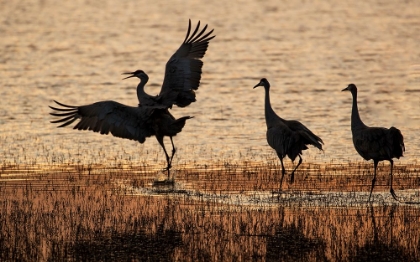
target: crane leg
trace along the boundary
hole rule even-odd
[[[397,197],[394,191],[392,186],[393,180],[393,161],[391,158],[390,163],[391,167],[390,176],[390,192],[393,198],[397,201],[400,201],[397,198]]]
[[[159,143],[163,149],[166,157],[167,163],[167,167],[166,167],[168,178],[169,180],[170,175],[170,171],[171,165],[169,156],[167,152],[163,141],[163,137],[156,137]]]
[[[302,162],[302,159],[300,155],[298,155],[299,157],[299,161],[298,163],[294,169],[291,174],[290,183],[293,184],[294,182],[294,173],[298,167],[299,167]]]
[[[279,156],[280,160],[282,169],[282,174],[280,184],[280,191],[282,187],[282,185],[283,179],[285,174],[285,170],[283,162],[283,159],[280,157]]]
[[[374,161],[374,176],[372,180],[372,183],[370,193],[368,202],[370,202],[371,197],[374,186],[376,181],[377,167],[379,161],[375,160]]]
[[[173,142],[172,136],[171,135],[170,139],[172,146],[172,156],[171,154],[169,165],[171,166],[173,158],[176,152],[176,149]]]

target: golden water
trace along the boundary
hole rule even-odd
[[[173,108],[174,116],[191,115],[195,117],[174,140],[179,151],[174,163],[209,162],[223,159],[264,161],[277,158],[266,143],[263,107],[263,89],[251,89],[264,76],[272,83],[272,104],[277,113],[285,119],[298,119],[325,140],[324,154],[312,148],[304,153],[304,161],[322,163],[361,160],[352,146],[350,128],[351,95],[340,91],[351,82],[359,86],[359,106],[362,118],[367,125],[388,127],[395,125],[401,130],[405,138],[407,153],[397,164],[412,163],[418,159],[420,142],[418,138],[420,95],[420,34],[420,5],[414,1],[356,1],[349,4],[339,1],[237,1],[233,2],[173,1],[155,1],[151,4],[146,1],[72,1],[58,4],[47,1],[1,1],[0,82],[1,86],[0,123],[1,156],[4,161],[27,163],[35,159],[38,163],[55,161],[54,158],[90,163],[95,163],[117,158],[129,158],[135,161],[164,163],[163,153],[153,137],[143,144],[88,132],[76,132],[70,128],[58,129],[50,123],[49,108],[53,99],[69,104],[79,105],[109,99],[136,106],[136,79],[122,80],[121,72],[143,68],[151,77],[146,92],[157,94],[163,80],[165,63],[183,40],[190,17],[194,24],[199,20],[215,29],[216,38],[212,40],[204,60],[202,82],[197,93],[197,102],[186,108]]]

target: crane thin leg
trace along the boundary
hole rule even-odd
[[[280,184],[280,189],[281,191],[283,179],[285,174],[285,170],[282,157],[279,156],[279,157],[281,164],[282,170],[282,174]]]
[[[302,159],[300,155],[298,155],[299,157],[299,161],[295,168],[294,169],[291,174],[290,182],[291,184],[294,183],[294,173],[298,167],[299,167],[302,162]]]
[[[170,171],[171,165],[169,156],[167,152],[163,141],[163,137],[156,137],[159,143],[163,149],[166,157],[167,162],[167,166],[166,168],[168,177],[168,181],[170,177]]]
[[[374,160],[374,176],[372,180],[372,183],[370,193],[368,202],[370,202],[371,197],[372,193],[376,180],[377,169],[378,161]]]
[[[397,201],[400,201],[397,198],[397,197],[394,191],[392,186],[393,180],[393,161],[391,158],[390,163],[391,167],[390,176],[390,192],[393,198]]]
[[[173,158],[176,152],[176,149],[173,142],[172,136],[170,136],[170,140],[172,145],[172,156],[171,154],[169,165],[171,166]]]

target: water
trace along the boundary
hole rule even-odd
[[[86,162],[100,162],[97,156],[100,152],[110,159],[126,154],[137,160],[153,161],[156,157],[164,164],[164,157],[154,138],[148,139],[144,145],[87,132],[76,132],[70,129],[57,129],[51,124],[48,105],[55,99],[68,104],[84,104],[110,99],[130,105],[138,104],[135,93],[136,79],[122,81],[121,72],[143,68],[150,76],[147,92],[157,95],[163,80],[165,64],[184,38],[189,18],[195,23],[200,20],[215,29],[216,38],[212,40],[205,58],[201,85],[197,93],[197,102],[184,109],[176,108],[172,111],[175,116],[191,115],[196,116],[174,140],[179,150],[175,162],[210,162],[222,159],[249,159],[263,161],[276,158],[266,143],[262,89],[251,89],[262,76],[272,81],[272,106],[283,118],[299,120],[324,139],[326,152],[322,153],[312,148],[304,153],[304,159],[316,163],[335,161],[360,160],[352,145],[350,129],[351,95],[340,91],[352,82],[358,85],[361,116],[367,125],[388,127],[394,125],[401,129],[406,141],[407,153],[397,164],[411,163],[418,158],[419,141],[416,136],[419,125],[420,67],[418,3],[412,2],[379,1],[366,3],[360,0],[350,4],[333,1],[297,2],[292,3],[273,1],[258,2],[210,3],[191,1],[178,1],[168,5],[165,1],[155,1],[152,5],[139,1],[114,2],[76,1],[58,5],[48,1],[18,1],[1,3],[1,88],[0,122],[2,146],[1,153],[5,161],[27,162],[34,159],[41,163],[51,161],[51,153]],[[77,156],[74,151],[83,152],[83,158]]]
[[[179,179],[182,192],[200,192],[210,197],[217,193],[216,201],[191,198],[179,205],[177,196],[169,195],[162,203],[148,191],[150,187],[134,185],[133,199],[152,209],[142,216],[134,209],[119,221],[122,225],[137,215],[151,220],[158,211],[158,218],[147,233],[131,230],[126,235],[117,230],[121,241],[153,243],[145,251],[156,252],[159,236],[168,245],[164,254],[173,259],[185,258],[192,251],[191,260],[260,259],[270,260],[282,253],[286,260],[337,260],[349,238],[358,243],[345,250],[344,258],[374,252],[370,245],[407,254],[418,249],[418,231],[411,221],[418,221],[418,205],[399,206],[393,211],[393,200],[389,198],[386,173],[389,164],[382,165],[376,198],[385,197],[372,214],[363,204],[370,181],[369,169],[331,171],[323,167],[363,161],[353,148],[350,129],[351,94],[340,91],[352,82],[359,87],[359,109],[363,121],[370,126],[398,127],[403,133],[407,150],[404,157],[395,161],[396,173],[401,175],[395,193],[418,202],[418,164],[420,145],[418,136],[420,100],[420,18],[420,5],[415,1],[305,1],[152,1],[100,1],[78,0],[57,3],[49,0],[24,0],[20,1],[0,1],[0,135],[1,183],[7,184],[9,166],[41,167],[43,174],[56,174],[54,167],[64,165],[105,166],[91,172],[107,173],[109,167],[115,167],[118,172],[138,174],[123,168],[131,165],[156,170],[165,166],[165,158],[156,140],[150,137],[144,144],[89,132],[75,131],[70,128],[57,129],[50,121],[49,108],[54,99],[67,104],[81,105],[103,100],[113,100],[132,106],[138,104],[135,91],[137,79],[121,80],[123,72],[143,69],[151,78],[145,90],[151,94],[157,94],[163,81],[165,63],[183,41],[190,17],[194,25],[199,20],[215,29],[216,38],[212,40],[205,57],[201,85],[197,92],[197,102],[186,108],[173,108],[172,113],[177,117],[188,115],[195,116],[174,140],[178,150],[173,163],[174,171],[200,166],[211,169],[214,164],[234,164],[245,170],[248,162],[260,166],[259,173],[266,164],[271,172],[278,159],[265,140],[264,93],[263,88],[251,89],[264,76],[272,83],[271,96],[273,108],[282,118],[299,120],[325,141],[324,152],[311,148],[303,153],[303,170],[319,165],[322,175],[359,175],[363,177],[346,192],[327,184],[321,198],[311,194],[319,185],[315,178],[308,194],[297,186],[291,186],[284,198],[300,202],[324,201],[324,197],[353,200],[357,208],[333,208],[330,202],[325,208],[289,207],[287,201],[275,202],[270,195],[279,178],[273,175],[263,183],[251,174],[247,180],[228,176],[216,181],[229,187],[222,193],[212,191],[217,185],[212,178],[195,177],[194,170]],[[283,239],[291,234],[303,237],[297,241],[305,248],[302,257]],[[238,209],[231,210],[228,203],[219,202],[226,194],[240,198]],[[232,248],[205,249],[221,236]],[[269,206],[262,214],[249,207],[256,198]],[[91,248],[93,244],[81,241],[75,244],[82,250]],[[178,247],[180,237],[169,230],[181,231],[183,248]],[[167,206],[174,207],[179,213],[165,214]],[[283,253],[277,246],[289,246],[290,254]],[[173,220],[190,222],[197,228],[189,228],[186,223],[168,222]],[[14,192],[2,191],[7,199],[13,199]],[[99,248],[108,235],[103,234],[97,242]],[[121,182],[118,176],[111,179],[112,186]],[[255,189],[251,186],[264,183],[269,187]],[[207,223],[214,225],[210,234],[205,231]],[[355,234],[355,240],[349,237],[361,227],[366,230]],[[11,212],[8,200],[3,200],[4,208]],[[335,227],[320,227],[324,220]],[[349,218],[348,225],[335,216]],[[218,221],[227,209],[230,215]],[[167,226],[163,229],[157,229],[159,223]],[[394,242],[393,234],[398,234],[398,241]],[[85,258],[81,252],[75,258]],[[16,173],[27,174],[20,168]],[[249,228],[253,222],[258,229]],[[244,183],[252,188],[243,189]],[[326,245],[328,252],[321,252]],[[381,243],[378,234],[385,239]]]

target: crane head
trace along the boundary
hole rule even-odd
[[[357,88],[355,84],[352,83],[350,84],[344,89],[341,91],[348,91],[352,92],[357,91]]]
[[[146,73],[142,70],[137,70],[133,72],[126,72],[122,74],[125,75],[130,75],[124,78],[123,79],[123,80],[129,78],[134,77],[138,77],[140,79],[148,79],[148,77]]]
[[[270,86],[270,85],[267,79],[266,78],[262,78],[258,84],[253,87],[254,88],[258,87],[259,86],[264,86],[265,88],[269,88]]]

